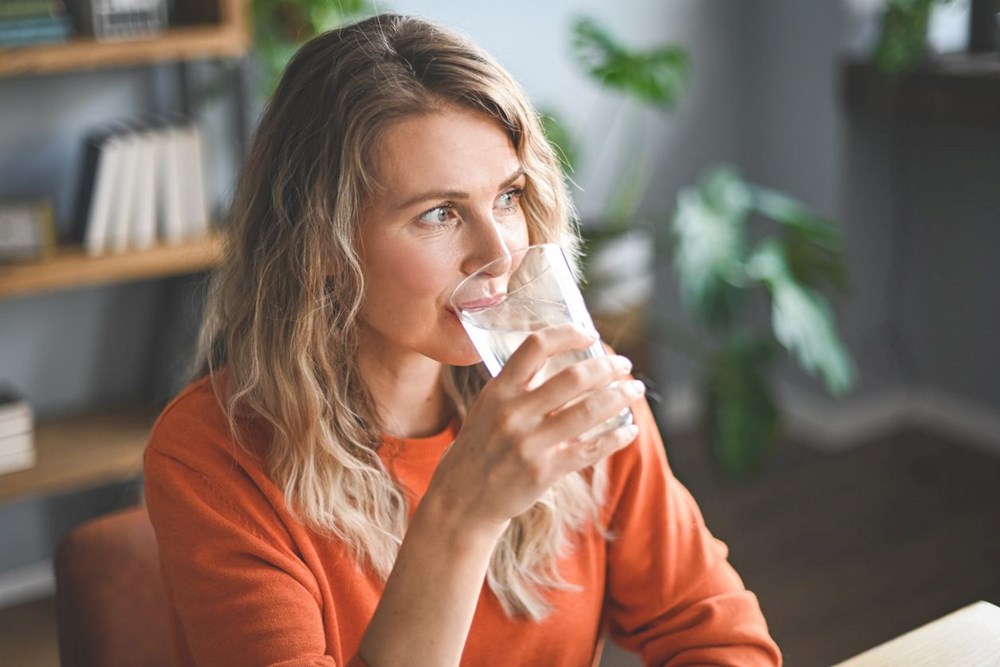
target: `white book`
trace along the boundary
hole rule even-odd
[[[160,144],[159,157],[159,180],[157,187],[159,224],[160,235],[166,243],[174,245],[184,242],[184,220],[182,196],[182,179],[180,156],[180,135],[176,127],[169,127],[158,132],[158,140]]]
[[[27,432],[33,431],[33,414],[30,407],[24,402],[15,403],[2,406],[2,413],[0,413],[0,438],[6,437]]]
[[[112,209],[111,223],[108,234],[110,249],[116,253],[126,252],[130,245],[130,238],[134,213],[134,201],[136,193],[136,170],[138,165],[139,151],[139,141],[135,132],[124,135],[121,140],[120,174],[116,185]]]
[[[28,450],[34,450],[34,434],[32,430],[0,437],[0,456],[19,453]]]
[[[109,236],[113,203],[120,171],[122,142],[120,136],[110,136],[104,141],[98,158],[94,183],[94,192],[91,199],[85,231],[85,244],[88,254],[95,256],[103,254],[109,247]]]
[[[0,474],[8,473],[31,468],[36,464],[36,455],[34,447],[30,447],[26,449],[22,449],[5,453],[0,452]]]
[[[208,232],[208,210],[204,177],[203,150],[200,130],[194,123],[181,129],[181,171],[183,179],[182,192],[182,201],[184,209],[185,238],[194,239],[203,237]]]
[[[5,391],[0,394],[0,473],[31,467],[34,463],[34,421],[33,410],[28,402],[14,394]]]
[[[135,134],[136,148],[136,161],[133,213],[131,219],[130,247],[139,250],[147,249],[154,245],[156,238],[156,202],[155,198],[156,170],[156,157],[157,145],[152,136],[154,132],[146,130]]]

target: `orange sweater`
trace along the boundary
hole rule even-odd
[[[254,456],[235,446],[208,380],[201,380],[188,387],[165,411],[155,427],[144,459],[147,505],[158,538],[164,576],[173,613],[176,649],[181,665],[360,665],[355,653],[380,596],[383,582],[362,572],[339,542],[313,533],[289,515],[281,490],[271,482]],[[550,592],[553,613],[541,622],[508,618],[484,584],[463,655],[463,666],[504,665],[586,666],[594,663],[605,629],[622,647],[639,653],[646,665],[780,665],[781,657],[768,632],[756,599],[726,560],[726,546],[711,536],[692,497],[670,472],[655,423],[645,400],[632,406],[641,432],[636,442],[611,457],[605,516],[617,538],[609,542],[591,528],[578,536],[576,547],[560,564],[561,574],[580,589]],[[424,493],[437,462],[456,434],[454,425],[436,436],[403,441],[399,447],[383,447],[389,470],[419,498]]]

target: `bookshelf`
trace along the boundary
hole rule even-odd
[[[33,468],[3,475],[0,479],[0,502],[10,501],[22,496],[62,493],[135,477],[141,474],[143,450],[155,415],[139,410],[120,410],[78,415],[52,422],[43,422],[36,425],[35,440],[37,461]]]
[[[40,260],[0,265],[0,298],[19,297],[56,290],[68,289],[127,281],[157,278],[209,270],[217,264],[222,252],[222,241],[216,233],[206,238],[175,246],[161,244],[147,250],[91,257],[80,247],[59,247],[53,257]]]
[[[244,32],[228,26],[205,26],[173,27],[154,39],[113,42],[100,42],[86,38],[76,38],[64,44],[9,48],[0,48],[0,76],[33,75],[150,64],[159,62],[213,58],[238,57],[244,54],[249,46]]]
[[[171,27],[153,38],[105,42],[79,36],[65,43],[0,48],[0,78],[29,77],[168,63],[182,65],[193,59],[242,59],[250,50],[249,0],[175,0],[172,5]],[[142,452],[155,415],[141,410],[124,409],[78,414],[70,418],[36,424],[35,436],[37,463],[32,469],[0,475],[0,505],[22,497],[63,493],[135,477],[141,473]],[[79,247],[59,246],[53,256],[34,261],[0,264],[0,300],[32,297],[52,291],[173,276],[209,270],[218,263],[223,243],[217,234],[200,240],[173,246],[161,244],[147,250],[90,257]]]
[[[34,46],[0,47],[0,76],[35,75],[62,72],[84,71],[90,69],[123,67],[173,61],[180,62],[193,59],[239,57],[245,55],[250,47],[248,0],[175,0],[171,16],[171,28],[152,38],[104,42],[81,36],[64,43],[46,44]]]

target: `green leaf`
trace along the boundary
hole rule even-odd
[[[679,192],[677,209],[672,221],[672,235],[674,242],[673,265],[679,280],[684,304],[711,326],[719,328],[732,321],[743,300],[742,292],[736,287],[743,282],[743,260],[745,252],[745,229],[749,211],[749,198],[747,189],[731,169],[717,169],[703,178],[698,186],[684,188]]]
[[[779,422],[777,409],[771,393],[767,372],[774,355],[773,346],[766,341],[736,336],[711,361],[705,385],[709,440],[717,470],[722,476],[731,479],[743,479],[758,468],[777,433]]]
[[[888,73],[899,73],[914,69],[925,56],[927,49],[927,30],[932,0],[892,0],[883,17],[881,36],[874,53],[874,61],[881,70]]]
[[[762,215],[784,226],[786,230],[783,240],[789,268],[796,280],[805,285],[818,289],[833,287],[844,292],[848,287],[848,272],[840,231],[833,222],[812,213],[799,203],[786,195],[758,186],[750,186],[753,199],[753,208]]]
[[[801,234],[789,234],[783,240],[789,269],[795,280],[801,284],[820,291],[832,288],[840,292],[846,292],[849,288],[849,277],[846,256],[841,248],[819,243]]]
[[[837,333],[831,309],[825,297],[817,291],[798,283],[789,268],[784,248],[779,241],[769,239],[756,249],[747,264],[748,275],[765,283],[771,292],[772,302],[772,325],[775,337],[796,359],[803,370],[822,379],[830,393],[837,395],[842,394],[852,386],[854,373],[853,364]]]
[[[688,75],[688,61],[686,52],[678,47],[667,45],[644,51],[628,49],[594,20],[589,18],[580,18],[572,25],[572,54],[590,77],[602,85],[634,97],[643,102],[663,108],[672,108],[685,86]]]
[[[263,89],[268,95],[272,92],[289,61],[299,46],[318,34],[338,26],[350,20],[375,13],[375,7],[371,0],[253,0],[252,4],[255,39],[254,49],[264,69]]]

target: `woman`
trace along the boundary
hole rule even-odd
[[[473,348],[448,304],[449,291],[468,273],[531,243],[558,242],[573,256],[577,242],[559,165],[524,94],[498,64],[463,39],[421,19],[383,15],[318,36],[294,57],[262,118],[235,198],[226,259],[214,279],[201,339],[199,377],[163,412],[146,453],[147,497],[175,622],[176,647],[181,664],[586,665],[596,660],[605,630],[649,664],[773,665],[781,662],[756,602],[726,561],[725,546],[710,536],[692,499],[671,474],[640,383],[625,380],[630,364],[621,357],[583,361],[529,391],[531,375],[554,354],[589,346],[588,333],[561,326],[531,335],[493,381],[483,374]],[[575,438],[630,405],[637,422],[582,444]]]

